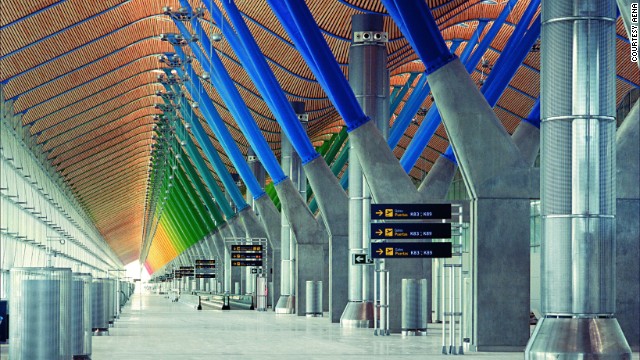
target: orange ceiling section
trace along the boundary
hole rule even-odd
[[[152,130],[153,116],[162,112],[152,106],[162,100],[154,92],[163,89],[156,79],[164,65],[158,62],[157,55],[173,51],[173,46],[158,39],[161,33],[177,32],[172,20],[161,14],[163,6],[179,7],[179,0],[4,0],[0,21],[0,38],[5,39],[0,46],[0,81],[6,98],[13,99],[14,111],[22,114],[22,122],[30,131],[50,161],[69,185],[104,237],[125,263],[137,259],[142,238],[143,218]],[[308,133],[314,144],[319,145],[342,128],[343,122],[265,1],[235,0],[249,27],[290,101],[304,99],[310,118]],[[386,13],[379,0],[306,0],[328,43],[346,75],[352,15],[364,11]],[[427,0],[446,41],[463,40],[456,53],[460,54],[478,25],[478,19],[493,19],[499,15],[505,5],[484,5],[480,0]],[[522,117],[526,116],[539,92],[539,53],[532,52],[527,57],[496,107],[496,112],[509,132],[513,131]],[[280,129],[271,112],[225,40],[214,43],[225,67],[235,80],[239,91],[274,152],[280,153]],[[392,86],[404,86],[411,72],[424,72],[424,67],[390,18],[385,16],[385,29],[389,34],[388,52]],[[410,173],[416,180],[422,178],[449,144],[442,124]],[[620,19],[617,24],[618,74],[626,79],[639,82],[637,68],[625,58],[630,48]],[[246,153],[247,143],[214,87],[205,83],[204,88],[212,99],[242,151]],[[514,27],[505,24],[484,57],[493,65]],[[401,157],[418,127],[411,124],[393,152]],[[231,169],[231,163],[200,113],[195,112],[227,166]],[[530,1],[518,1],[507,21],[516,24]],[[618,80],[618,100],[633,87],[625,81]],[[471,77],[476,81],[488,74],[479,64]],[[412,87],[402,100],[390,122],[394,121],[412,92]],[[207,33],[218,32],[217,26],[202,22]],[[433,103],[428,96],[421,106],[427,110]],[[202,6],[201,0],[189,0],[193,8]],[[193,61],[196,72],[202,71],[198,61]],[[425,116],[416,115],[414,120],[420,124]],[[220,8],[221,0],[213,0]],[[490,29],[490,21],[483,35]]]

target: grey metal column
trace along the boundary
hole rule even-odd
[[[293,314],[295,311],[295,294],[294,290],[295,278],[295,269],[294,262],[296,241],[293,238],[293,232],[284,212],[281,212],[281,277],[280,296],[277,302],[275,312],[282,314]],[[286,136],[281,136],[281,166],[285,174],[290,178],[295,188],[299,190],[298,181],[293,179],[293,161],[294,157],[300,159],[293,150],[292,146]]]
[[[383,16],[371,14],[360,14],[352,16],[352,42],[349,55],[349,82],[364,112],[374,120],[384,139],[388,137],[389,105],[388,92],[389,86],[389,73],[387,69],[387,56],[386,45],[388,37],[384,29]],[[347,265],[349,270],[349,301],[340,320],[342,327],[373,327],[372,278],[372,266],[353,265],[350,260],[354,254],[368,254],[370,238],[369,229],[371,195],[368,184],[363,174],[359,159],[351,143],[349,154],[349,257]]]
[[[539,322],[527,346],[525,358],[532,359],[631,359],[631,351],[615,317],[615,231],[616,167],[615,148],[616,110],[615,87],[615,45],[616,8],[614,0],[586,0],[578,2],[571,0],[543,0],[542,5],[541,92],[542,141],[541,152],[541,218],[542,222],[541,259],[541,309],[544,316]]]
[[[640,264],[639,260],[640,254],[640,168],[640,100],[638,100],[618,129],[616,141],[617,155],[617,172],[616,177],[617,183],[616,220],[616,312],[619,323],[633,351],[640,351]]]
[[[259,161],[253,149],[249,146],[247,154],[247,162],[252,172],[261,188],[264,188],[265,184],[265,170]],[[245,278],[245,288],[247,293],[255,293],[255,279],[256,275],[251,273],[251,268],[249,267],[244,268]],[[247,188],[246,195],[246,200],[255,214],[257,211],[253,198],[253,194]],[[255,230],[249,228],[245,223],[245,228],[247,232],[247,237],[254,237],[255,235],[249,230]],[[266,234],[261,227],[259,232],[264,233],[266,238]],[[268,258],[272,257],[270,253]],[[267,268],[271,267],[267,264]]]

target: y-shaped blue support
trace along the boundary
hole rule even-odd
[[[212,80],[240,129],[248,141],[268,173],[276,184],[285,179],[286,177],[271,149],[264,138],[260,129],[254,121],[252,116],[220,59],[216,53],[210,53],[210,59],[207,58],[197,44],[190,42],[190,46],[194,54],[199,61],[204,70],[211,74]],[[207,35],[198,24],[199,29],[196,33],[205,48],[211,49],[211,44]],[[184,24],[174,18],[174,22],[185,38],[191,36]],[[197,19],[193,17],[192,21],[196,21],[197,25]],[[251,189],[252,194],[257,194]],[[262,190],[260,196],[265,193]],[[208,60],[212,60],[210,64]]]
[[[236,143],[213,104],[209,96],[205,91],[199,79],[190,64],[186,63],[186,58],[184,52],[178,46],[174,46],[176,52],[183,60],[185,70],[187,74],[194,83],[198,81],[199,86],[188,82],[184,84],[190,92],[194,95],[194,99],[198,99],[208,124],[227,153],[234,166],[245,183],[253,195],[255,199],[265,195],[264,191],[260,186],[245,160]],[[184,75],[181,69],[176,69],[179,75]],[[237,204],[236,199],[232,200]]]
[[[280,125],[285,135],[290,141],[294,148],[301,158],[303,165],[308,163],[319,156],[312,144],[293,109],[289,103],[282,89],[248,29],[237,8],[233,2],[222,2],[236,30],[237,35],[231,31],[232,27],[229,25],[221,27],[225,37],[244,66],[247,73],[262,95],[265,101]],[[214,19],[220,24],[226,23],[215,3],[208,3],[207,6]],[[198,24],[193,24],[194,29],[202,29]],[[205,46],[205,51],[212,49]],[[215,53],[208,56],[217,56]]]
[[[413,140],[400,160],[402,167],[407,171],[411,170],[422,152],[432,137],[441,122],[441,118],[437,108],[437,104],[433,104]],[[511,1],[501,13],[481,42],[471,57],[470,52],[474,47],[467,45],[461,57],[461,62],[468,58],[465,67],[469,72],[473,72],[477,64],[497,34],[500,28],[506,19],[512,8]],[[449,146],[443,155],[452,162],[456,163],[455,157],[451,148]],[[525,13],[527,16],[530,8],[534,9],[533,14],[539,3],[534,0]],[[489,77],[496,77],[498,72],[495,68],[491,73]],[[528,21],[524,21],[528,25],[532,18],[528,18]],[[391,0],[383,0],[384,3]],[[498,95],[502,95],[503,89]],[[503,50],[503,54],[508,53]],[[496,104],[489,103],[492,106]],[[510,56],[503,56],[506,58]]]
[[[364,113],[350,87],[325,40],[320,32],[312,15],[304,2],[296,1],[268,0],[271,7],[283,25],[294,42],[298,50],[310,67],[312,71],[325,90],[328,96],[347,125],[347,130],[352,131],[370,120]]]
[[[192,131],[196,139],[215,170],[220,168],[220,164],[222,164],[222,170],[227,170],[212,144],[190,106],[186,105],[186,100],[179,96],[176,102],[179,106],[185,120],[193,130]],[[196,166],[209,190],[227,219],[231,219],[235,215],[228,202],[224,201],[224,195],[218,184],[209,171],[201,157],[199,155],[191,158]],[[163,84],[167,92],[172,91],[175,95],[180,93],[177,84],[171,88],[168,84]],[[188,153],[196,153],[194,145],[191,139],[186,139],[188,151]],[[222,179],[224,175],[217,175]]]
[[[200,122],[195,116],[190,117],[184,116],[191,127],[193,133],[215,171],[225,187],[237,209],[240,211],[248,206],[242,195],[219,155],[210,140]],[[199,95],[193,84],[189,82],[184,82],[185,87],[192,95],[196,99]],[[182,106],[188,106],[185,99],[180,100]],[[182,70],[177,69],[178,75],[184,77]],[[205,115],[205,119],[209,117],[207,112],[203,107],[203,112]]]

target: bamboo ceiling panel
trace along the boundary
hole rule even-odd
[[[173,45],[160,40],[160,35],[178,32],[173,20],[162,13],[162,6],[180,7],[178,0],[4,0],[0,23],[0,39],[12,39],[0,43],[0,77],[5,98],[9,99],[50,162],[70,186],[107,241],[126,263],[139,255],[147,206],[146,201],[154,117],[163,113],[153,105],[164,101],[155,93],[166,89],[157,79],[166,65],[158,61],[158,55],[175,52]],[[344,123],[266,2],[254,0],[235,0],[245,21],[289,101],[304,101],[309,115],[308,133],[314,146],[319,146],[344,127]],[[457,55],[461,54],[481,21],[488,21],[479,39],[485,36],[508,2],[500,1],[493,5],[477,0],[427,0],[448,45],[458,41]],[[346,77],[351,33],[351,16],[363,12],[387,14],[379,0],[307,0],[310,10]],[[530,51],[495,107],[497,116],[510,134],[529,113],[539,93],[539,51]],[[281,130],[274,116],[226,40],[212,43],[235,84],[239,93],[276,156],[280,154]],[[384,16],[384,27],[390,36],[387,46],[391,90],[404,87],[411,73],[424,73],[424,66],[390,17]],[[483,58],[490,66],[476,65],[471,77],[478,84],[489,75],[529,2],[524,0],[516,4]],[[628,61],[629,44],[622,21],[617,21],[618,74],[617,100],[640,83],[637,67]],[[441,123],[410,173],[416,181],[422,179],[449,144]],[[201,85],[210,98],[243,154],[247,153],[248,144],[215,87],[209,83]],[[427,96],[420,106],[423,110],[416,115],[394,150],[395,156],[402,156],[433,103],[432,96]],[[151,253],[163,252],[154,261],[169,261],[175,254],[164,228],[160,227],[157,245],[152,246]],[[196,120],[202,124],[214,148],[232,174],[236,171],[199,110],[195,109]],[[404,109],[418,82],[416,78],[400,101],[390,120],[391,125]],[[221,32],[206,10],[201,23],[207,34]],[[189,103],[200,100],[197,94],[189,94],[180,86]],[[202,74],[201,64],[196,60],[192,64],[197,74]],[[192,7],[202,7],[201,0],[188,0]],[[185,53],[192,55],[191,48],[184,46]],[[221,0],[213,1],[221,9]]]

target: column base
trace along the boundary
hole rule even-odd
[[[344,311],[340,319],[340,326],[344,328],[373,328],[373,303],[366,301],[349,301],[346,306]]]
[[[631,359],[631,350],[618,323],[615,318],[565,318],[545,317],[539,321],[525,351],[525,359],[530,360],[557,359],[599,359],[624,360]]]
[[[281,295],[275,307],[275,313],[278,314],[294,314],[295,312],[295,296],[291,295]]]

